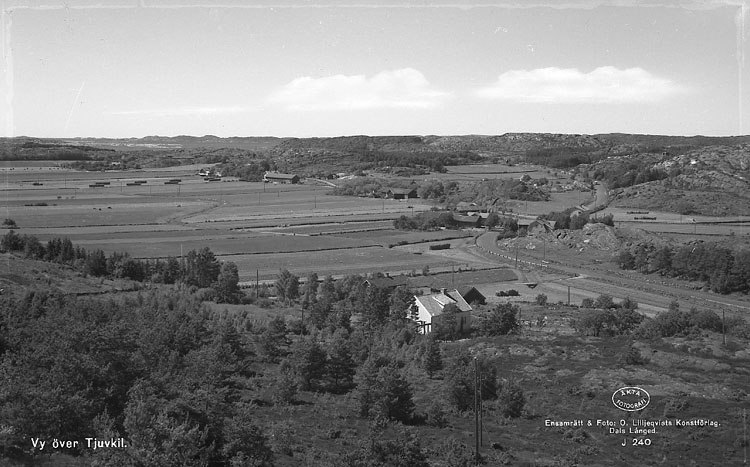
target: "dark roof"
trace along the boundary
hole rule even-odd
[[[289,179],[292,179],[296,177],[299,178],[299,176],[295,174],[289,174],[274,172],[269,172],[265,174],[266,179],[267,178]]]
[[[466,297],[472,290],[478,294],[483,296],[475,287],[471,286],[465,286],[457,288],[458,292],[460,293],[462,297]]]
[[[480,217],[478,216],[471,216],[461,215],[457,213],[454,212],[452,215],[454,221],[461,223],[469,223],[478,224]]]
[[[390,188],[386,191],[390,191],[394,194],[400,194],[407,195],[411,193],[416,191],[416,188]]]
[[[400,286],[408,286],[409,284],[408,277],[401,275],[391,277],[390,276],[367,279],[365,281],[366,284],[379,288],[392,288]]]
[[[476,211],[477,209],[477,204],[472,202],[460,201],[462,202],[457,203],[456,208],[457,211]]]

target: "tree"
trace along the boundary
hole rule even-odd
[[[309,390],[314,387],[314,384],[322,380],[325,374],[326,366],[326,353],[312,336],[309,337],[304,337],[292,346],[290,360],[294,372],[297,377],[300,389],[305,390]]]
[[[107,262],[106,257],[103,251],[99,249],[97,249],[89,253],[85,263],[85,269],[88,274],[96,277],[105,276],[107,273]]]
[[[235,263],[231,262],[224,262],[221,266],[215,289],[218,303],[237,303],[239,300],[240,290],[238,285],[239,281],[238,269]]]
[[[403,423],[408,423],[412,420],[415,407],[412,397],[412,391],[410,385],[395,366],[390,365],[380,369],[377,379],[378,389],[378,395],[377,406],[388,419],[399,421]]]
[[[401,429],[396,440],[384,440],[374,434],[368,436],[366,440],[362,441],[360,446],[357,450],[343,455],[335,467],[430,467],[427,456],[421,447],[418,436],[414,432]]]
[[[386,358],[377,357],[371,355],[360,368],[356,376],[357,385],[355,397],[358,403],[359,415],[371,418],[384,417],[388,419],[409,423],[412,419],[415,406],[413,402],[411,386],[401,374],[395,363]]]
[[[347,391],[352,387],[354,375],[356,371],[356,365],[353,359],[349,344],[343,331],[339,330],[335,334],[329,346],[326,367],[326,374],[332,381],[331,390],[335,392],[343,392]]]
[[[494,212],[493,212],[488,215],[484,222],[484,225],[490,229],[493,229],[500,222],[500,218],[498,214]]]
[[[20,237],[15,231],[11,229],[4,235],[0,241],[0,248],[5,251],[17,251],[22,249],[23,245]]]
[[[502,408],[502,412],[504,416],[514,418],[520,417],[526,401],[522,388],[512,381],[502,383],[502,388],[499,395],[499,401]]]
[[[606,294],[600,294],[594,302],[594,306],[599,309],[604,309],[606,310],[614,307],[615,305],[613,299],[610,295]]]
[[[259,427],[254,424],[256,418],[254,410],[251,406],[243,404],[238,407],[233,416],[225,421],[224,428],[224,443],[221,449],[221,453],[230,463],[232,467],[248,466],[261,467],[273,467],[273,453],[268,446],[268,440]]]
[[[303,310],[306,310],[313,306],[317,301],[318,285],[318,275],[313,272],[307,276],[304,288],[303,296],[301,304]]]
[[[402,319],[411,317],[413,307],[415,307],[415,297],[413,292],[406,287],[402,286],[398,286],[391,292],[389,312],[390,319]]]
[[[429,378],[432,378],[435,374],[443,369],[442,357],[439,344],[434,338],[428,338],[427,343],[422,361],[422,367],[427,373]]]
[[[535,299],[536,303],[541,306],[545,306],[547,304],[548,298],[546,294],[538,294]]]
[[[518,306],[508,302],[504,304],[498,304],[490,313],[489,317],[481,323],[480,328],[483,335],[489,336],[504,335],[518,331],[519,325],[516,317],[520,310]]]
[[[620,268],[626,270],[631,270],[635,269],[635,257],[627,250],[623,250],[618,254],[616,261]]]
[[[198,251],[192,250],[186,255],[185,262],[185,274],[184,279],[187,284],[196,286],[202,288],[210,287],[217,280],[220,269],[219,263],[212,251],[207,246]]]
[[[276,284],[275,282],[276,293],[279,299],[289,304],[299,296],[299,278],[286,269],[282,269],[277,277]]]

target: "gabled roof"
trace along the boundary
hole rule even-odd
[[[392,288],[400,286],[408,286],[409,282],[407,277],[403,275],[399,275],[393,277],[389,276],[385,277],[380,277],[368,279],[364,281],[367,285],[373,286],[379,288]]]
[[[470,202],[462,201],[456,204],[456,210],[460,211],[464,210],[462,211],[476,210],[477,204],[473,202]]]
[[[290,174],[275,172],[267,172],[264,176],[267,178],[289,179],[293,179],[294,177],[298,177],[298,175],[294,174]]]
[[[388,188],[387,191],[389,191],[393,193],[394,194],[400,194],[407,195],[417,190],[415,189],[417,188]]]
[[[476,224],[479,222],[480,218],[479,216],[471,216],[461,215],[453,211],[452,216],[454,221],[461,223],[469,223]]]
[[[436,316],[442,314],[444,307],[449,304],[455,304],[461,312],[472,311],[471,307],[461,296],[456,289],[448,292],[415,297],[416,301],[424,307],[431,316]]]
[[[474,291],[480,295],[485,296],[478,291],[475,287],[471,286],[463,286],[456,289],[463,298],[473,290]]]
[[[445,293],[452,298],[457,306],[461,311],[470,311],[472,310],[471,306],[467,303],[463,297],[459,292],[459,291],[454,289]]]

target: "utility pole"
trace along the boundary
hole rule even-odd
[[[476,357],[474,359],[474,375],[475,379],[474,398],[475,424],[475,462],[478,466],[480,462],[479,453],[480,446],[479,437],[479,412],[478,408],[479,400],[478,402],[479,384],[478,365],[478,361]]]
[[[259,296],[259,271],[260,270],[256,269],[256,301],[258,300]]]
[[[570,306],[570,285],[568,285],[567,288],[567,305]]]
[[[722,328],[723,340],[723,344],[726,348],[726,341],[725,322],[725,310],[722,310]]]

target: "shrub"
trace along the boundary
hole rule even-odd
[[[722,332],[722,320],[715,312],[708,310],[696,311],[698,310],[691,310],[689,320],[690,325],[698,327],[698,328],[716,332]]]
[[[13,219],[7,218],[5,218],[2,224],[3,226],[11,228],[17,228],[17,224],[16,223]]]
[[[621,357],[621,361],[628,365],[641,365],[646,363],[649,361],[644,357],[643,357],[639,349],[631,344],[628,348],[624,355]]]
[[[486,336],[490,336],[505,335],[517,331],[519,327],[517,316],[519,312],[519,307],[510,303],[506,303],[497,305],[486,319],[481,322],[480,327],[480,332]]]
[[[426,413],[427,417],[427,423],[432,426],[443,428],[447,426],[448,424],[446,417],[446,413],[444,409],[443,404],[437,400],[433,400]]]
[[[547,304],[548,298],[546,294],[538,294],[535,299],[536,303],[539,305],[544,306]]]
[[[509,382],[504,382],[499,395],[499,402],[501,409],[503,415],[507,417],[516,418],[521,416],[526,400],[522,388],[515,383],[511,381]]]

